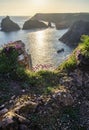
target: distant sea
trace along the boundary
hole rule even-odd
[[[32,61],[34,68],[35,66],[44,65],[51,65],[52,67],[48,69],[54,69],[58,67],[68,56],[72,51],[74,49],[70,47],[58,40],[60,37],[68,31],[68,29],[58,30],[55,29],[57,28],[46,28],[48,29],[34,30],[23,30],[12,32],[4,32],[0,31],[0,47],[3,44],[5,44],[12,41],[12,42],[17,40],[21,40],[25,43],[26,47],[26,50],[28,50],[32,57]],[[25,16],[11,16],[11,19],[18,24],[22,28],[23,25],[25,21],[29,19],[31,17]],[[65,51],[58,54],[57,51],[58,50],[62,48],[64,48]],[[5,17],[4,16],[0,16],[0,22],[1,24],[1,20]]]

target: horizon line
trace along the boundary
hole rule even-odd
[[[5,15],[0,15],[1,16],[22,16],[27,17],[30,16],[28,17],[32,16],[31,17],[37,14],[79,14],[83,13],[81,14],[89,13],[89,12],[61,12],[57,13],[59,12],[55,13],[51,12],[53,13],[36,13],[32,15],[7,15],[9,14]]]

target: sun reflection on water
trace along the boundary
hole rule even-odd
[[[66,30],[62,31],[58,31],[53,29],[46,29],[44,30],[36,31],[28,33],[28,45],[27,45],[29,48],[29,52],[32,56],[32,60],[33,66],[36,66],[41,64],[42,65],[49,65],[51,64],[54,68],[58,66],[71,51],[72,51],[71,48],[70,48],[66,45],[58,41],[58,37],[59,39],[60,37],[62,34],[62,33],[64,34]],[[57,50],[62,48],[66,48],[65,49],[64,53],[57,54]]]
[[[35,33],[35,39],[37,42],[37,44],[38,48],[42,49],[44,47],[44,43],[45,35],[44,31],[39,31]]]

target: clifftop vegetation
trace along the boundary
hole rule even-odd
[[[79,45],[73,52],[66,61],[59,66],[57,70],[53,71],[46,71],[32,72],[27,69],[25,69],[24,65],[19,64],[18,59],[18,47],[12,46],[13,44],[7,47],[1,48],[0,51],[0,125],[0,129],[5,130],[3,129],[10,130],[8,129],[17,130],[24,130],[22,129],[29,130],[46,130],[44,129],[53,130],[87,130],[89,127],[89,116],[88,118],[89,112],[89,77],[89,36],[82,36],[81,38],[82,44]]]

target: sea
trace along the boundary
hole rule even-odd
[[[22,40],[24,43],[26,47],[26,52],[27,50],[29,54],[31,54],[33,68],[34,68],[38,70],[43,69],[41,68],[46,69],[53,70],[57,68],[72,52],[74,48],[72,48],[64,43],[58,40],[60,38],[68,31],[68,29],[56,30],[55,26],[54,24],[53,28],[42,29],[28,30],[22,30],[22,29],[18,31],[12,32],[6,32],[0,31],[0,46],[4,45],[2,44],[7,44],[7,43],[19,40]],[[30,16],[12,16],[9,18],[15,22],[22,28],[23,26],[24,22],[31,18]],[[64,52],[58,53],[56,52],[61,49],[64,48]],[[1,24],[1,20],[6,16],[0,16],[0,22]]]

